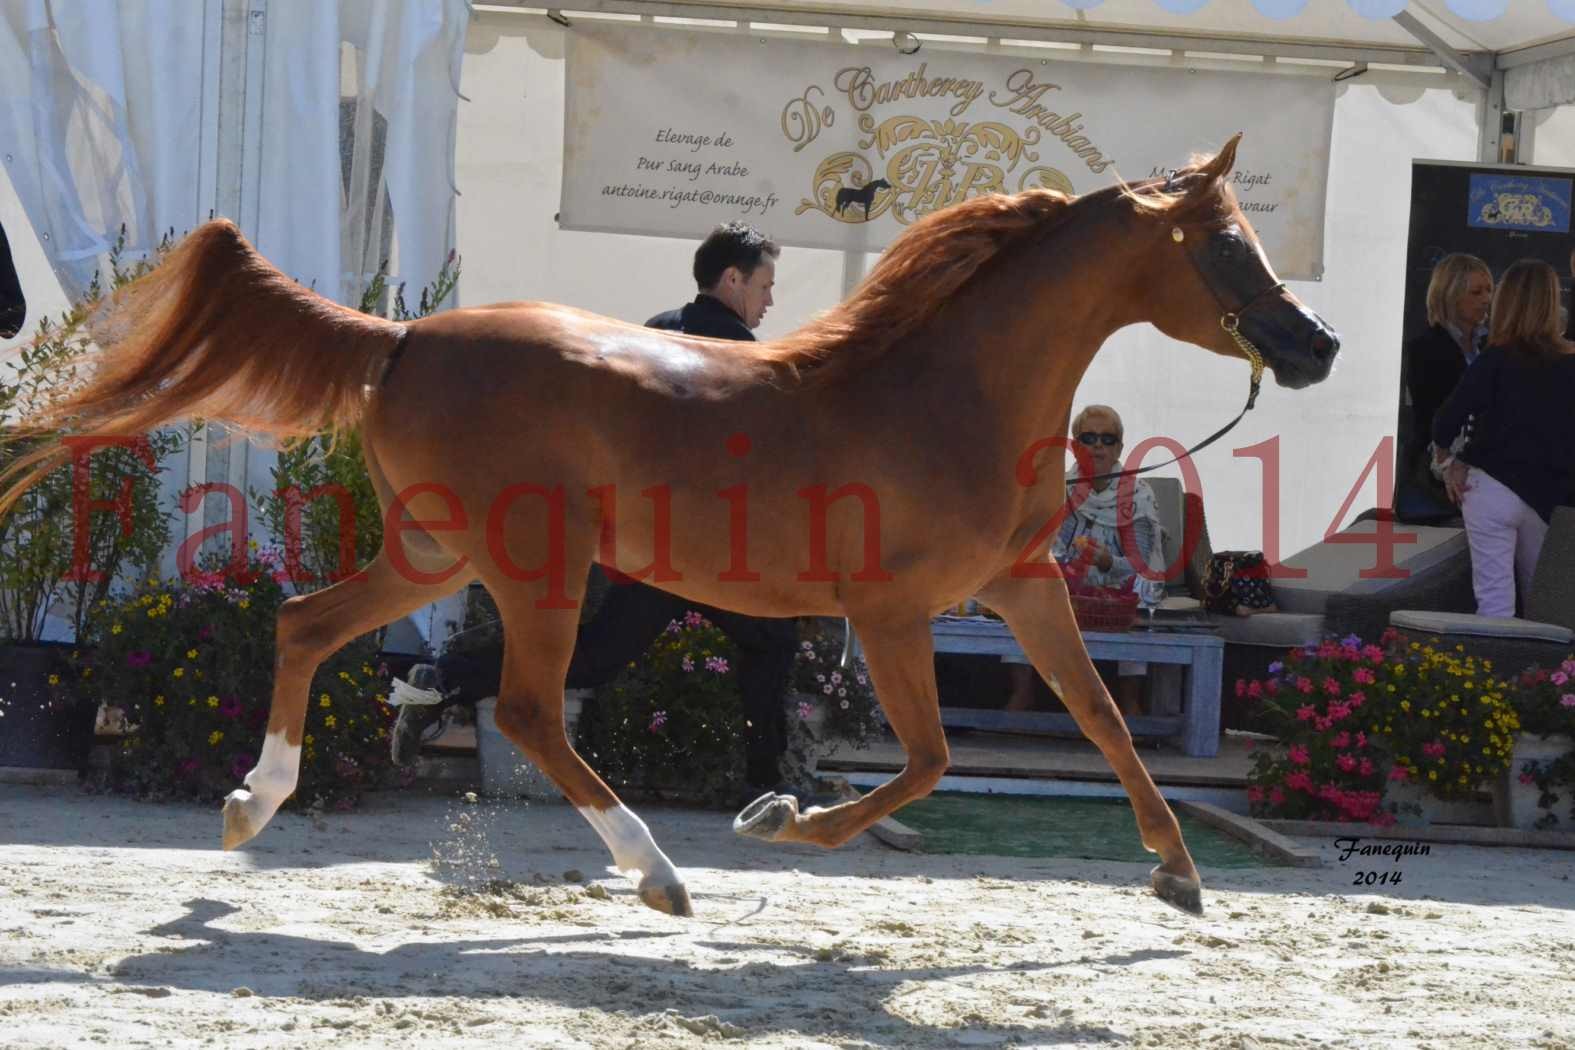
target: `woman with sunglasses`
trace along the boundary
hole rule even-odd
[[[1125,430],[1119,414],[1108,405],[1086,406],[1073,420],[1069,433],[1078,444],[1078,463],[1088,465],[1086,473],[1075,467],[1068,477],[1068,513],[1052,546],[1052,554],[1061,565],[1075,565],[1087,585],[1121,588],[1137,575],[1139,564],[1161,570],[1164,564],[1157,502],[1148,484],[1141,480],[1126,488],[1111,478],[1082,482],[1081,477],[1098,478],[1119,471]],[[1117,665],[1118,687],[1114,695],[1123,716],[1138,715],[1147,665],[1141,662],[1122,661]],[[1033,705],[1032,669],[1020,664],[1012,671],[1012,694],[1006,710],[1029,710]],[[1138,548],[1132,551],[1125,550],[1123,535]],[[1128,497],[1128,502],[1118,502],[1118,494]]]

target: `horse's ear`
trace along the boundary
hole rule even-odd
[[[1230,138],[1212,160],[1200,170],[1214,178],[1223,178],[1229,174],[1234,167],[1237,148],[1243,134],[1239,132]]]

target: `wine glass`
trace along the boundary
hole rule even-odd
[[[1164,599],[1165,585],[1163,579],[1153,578],[1140,572],[1134,580],[1134,590],[1138,598],[1139,606],[1146,611],[1147,629],[1152,631],[1154,613]]]

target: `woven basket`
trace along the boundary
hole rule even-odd
[[[1114,594],[1074,594],[1070,596],[1076,620],[1081,631],[1122,632],[1129,630],[1136,621],[1139,607],[1138,597],[1133,591]]]

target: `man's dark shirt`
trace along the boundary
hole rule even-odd
[[[3,227],[0,227],[0,338],[11,338],[21,329],[26,316],[26,306]]]
[[[702,292],[691,302],[680,308],[659,314],[646,322],[647,327],[694,335],[742,341],[755,341],[755,336],[739,315],[719,300]]]

